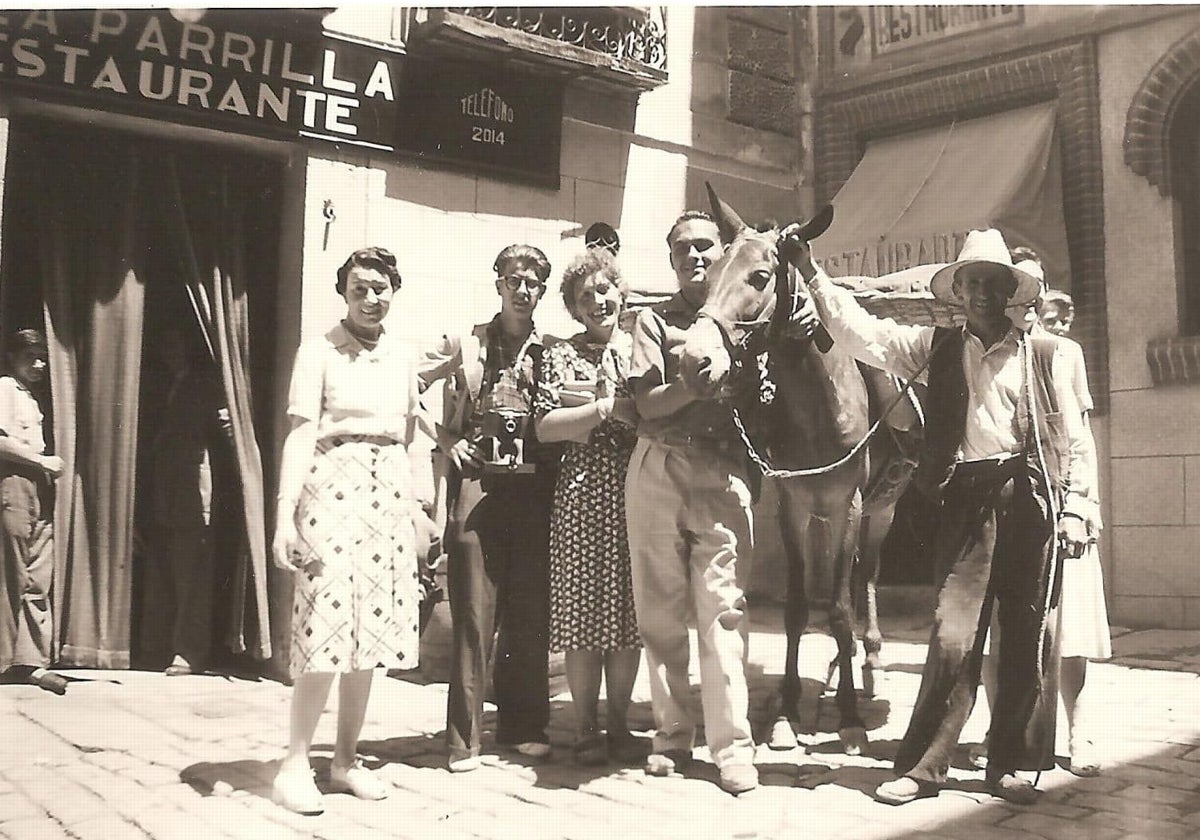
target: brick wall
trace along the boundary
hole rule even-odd
[[[917,72],[908,77],[817,98],[815,135],[817,201],[829,201],[850,176],[862,155],[867,141],[875,137],[900,134],[930,126],[992,114],[1043,101],[1056,100],[1061,147],[1064,207],[1077,319],[1072,333],[1082,343],[1098,412],[1108,410],[1108,355],[1104,252],[1103,176],[1100,155],[1098,78],[1094,42],[1091,38],[997,59],[991,57],[940,70]]]
[[[1158,187],[1163,196],[1172,195],[1171,177],[1172,173],[1167,153],[1171,109],[1181,95],[1200,75],[1200,27],[1190,32],[1173,45],[1151,71],[1131,102],[1126,120],[1124,143],[1124,160],[1129,167]]]

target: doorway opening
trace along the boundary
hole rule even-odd
[[[246,668],[242,656],[268,646],[262,454],[273,452],[271,411],[283,165],[277,160],[218,147],[35,119],[15,120],[10,133],[4,198],[0,276],[0,338],[31,325],[49,337],[52,396],[42,400],[67,472],[58,484],[54,596],[56,660],[66,665],[166,668],[182,647],[197,667]]]

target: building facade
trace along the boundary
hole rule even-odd
[[[13,11],[0,17],[0,142],[3,147],[0,310],[4,330],[43,325],[50,334],[57,450],[69,464],[58,493],[58,659],[71,665],[136,666],[142,593],[145,435],[164,396],[158,347],[173,333],[188,333],[217,363],[233,418],[232,446],[239,503],[227,524],[222,599],[214,640],[284,672],[290,603],[289,581],[269,568],[266,551],[290,367],[298,342],[325,331],[343,312],[333,287],[336,269],[352,250],[374,243],[395,251],[404,280],[388,324],[416,343],[468,326],[496,311],[491,261],[510,242],[528,242],[545,250],[555,268],[538,319],[543,331],[563,336],[575,332],[557,294],[557,279],[593,222],[606,221],[620,232],[622,269],[636,291],[656,296],[674,288],[663,236],[683,209],[703,206],[707,180],[751,219],[797,217],[812,204],[804,171],[800,31],[807,19],[790,11],[638,7],[441,9],[372,6],[298,10]]]
[[[1200,277],[1196,248],[1200,67],[1200,10],[1193,6],[844,6],[818,9],[814,27],[814,197],[817,204],[832,200],[845,223],[831,230],[832,243],[821,254],[831,274],[880,274],[918,263],[952,261],[967,229],[999,225],[1011,244],[1032,246],[1043,256],[1051,283],[1072,293],[1077,313],[1073,335],[1083,346],[1096,405],[1093,426],[1099,449],[1105,525],[1101,544],[1111,619],[1119,625],[1190,628],[1200,627],[1200,594],[1193,573],[1200,515],[1200,434],[1196,427]]]

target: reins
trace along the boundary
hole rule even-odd
[[[891,412],[909,393],[915,380],[919,378],[929,366],[942,341],[932,345],[928,356],[918,371],[910,378],[906,380],[904,386],[872,425],[864,436],[843,456],[834,462],[817,467],[798,469],[779,469],[771,466],[767,459],[758,452],[746,430],[736,406],[732,407],[732,417],[736,428],[749,456],[764,476],[770,478],[785,479],[816,476],[830,473],[850,462],[867,445]]]

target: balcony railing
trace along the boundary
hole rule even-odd
[[[664,7],[456,7],[428,10],[426,18],[414,22],[409,43],[418,49],[430,45],[453,46],[475,52],[499,53],[518,60],[535,60],[581,76],[624,87],[645,90],[666,83],[667,47]]]
[[[609,55],[615,58],[632,60],[658,70],[666,70],[666,36],[662,9],[619,7],[568,8],[518,7],[461,7],[449,9],[454,12],[499,26]]]

